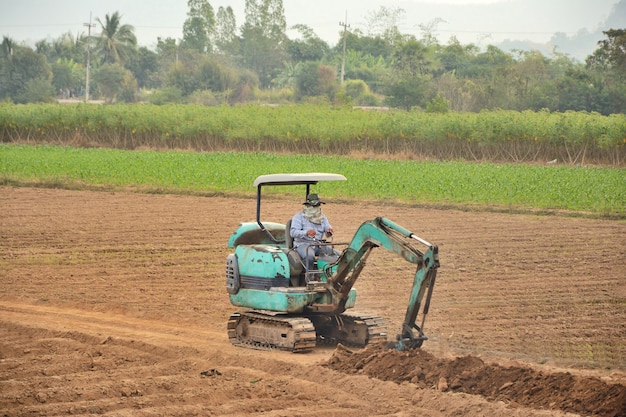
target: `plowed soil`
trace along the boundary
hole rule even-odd
[[[376,203],[331,202],[323,207],[335,229],[337,242],[348,241],[360,223],[378,216],[386,216],[440,247],[441,266],[425,330],[430,339],[418,350],[404,353],[372,346],[362,350],[323,346],[304,354],[236,348],[227,342],[226,321],[235,308],[228,302],[224,277],[228,238],[241,221],[254,221],[255,203],[253,199],[0,187],[0,416],[65,415],[154,416],[182,415],[283,416],[626,416],[626,226],[624,222],[571,217],[437,209]],[[393,338],[403,319],[414,270],[401,259],[382,250],[375,250],[357,284],[357,310],[383,315]],[[264,220],[284,222],[301,207],[300,201],[273,198],[263,204]]]

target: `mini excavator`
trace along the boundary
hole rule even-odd
[[[310,351],[317,345],[340,343],[347,346],[362,347],[375,342],[385,342],[387,347],[402,351],[419,348],[427,338],[424,333],[424,322],[429,309],[439,263],[438,248],[390,220],[380,217],[362,223],[349,243],[334,243],[330,238],[314,243],[320,245],[332,245],[334,256],[318,256],[313,269],[307,271],[302,260],[294,248],[290,233],[290,219],[286,224],[261,221],[262,188],[270,186],[303,185],[308,196],[312,186],[322,181],[346,181],[344,175],[327,173],[301,173],[297,174],[272,174],[259,176],[252,185],[257,188],[256,222],[242,222],[229,239],[228,247],[234,250],[226,259],[226,287],[231,303],[242,309],[230,315],[227,326],[229,341],[236,346],[258,349],[277,349],[295,352]],[[378,315],[350,313],[356,302],[356,290],[354,285],[366,264],[366,260],[373,248],[381,248],[398,255],[417,267],[408,298],[408,305],[402,326],[394,341],[387,341],[387,330],[383,318]],[[420,309],[422,314],[418,325]]]

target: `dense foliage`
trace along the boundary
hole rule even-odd
[[[93,36],[66,34],[55,40],[38,42],[34,50],[5,36],[0,51],[0,98],[17,103],[49,101],[55,98],[81,98],[89,88],[89,96],[110,102],[195,103],[207,105],[259,102],[283,103],[296,101],[341,103],[363,106],[388,106],[406,109],[418,108],[433,112],[458,111],[478,112],[485,109],[573,111],[597,112],[605,115],[626,112],[626,29],[615,28],[604,32],[605,39],[598,39],[598,49],[582,63],[556,51],[549,57],[537,51],[506,52],[492,45],[482,48],[472,44],[463,45],[454,38],[446,45],[440,44],[435,36],[436,22],[422,26],[422,37],[401,33],[397,27],[404,10],[382,7],[370,17],[368,33],[349,29],[334,46],[329,45],[305,25],[294,25],[298,37],[289,38],[282,0],[245,0],[245,22],[238,24],[231,6],[215,9],[208,0],[187,0],[188,14],[183,26],[183,40],[158,38],[155,50],[137,46],[133,26],[122,21],[118,11],[97,19]],[[626,11],[626,0],[621,0],[612,13],[617,16]],[[90,54],[93,82],[86,83],[87,61]]]
[[[515,210],[519,209],[564,210],[620,217],[626,216],[625,169],[611,168],[527,165],[521,164],[474,164],[459,162],[432,162],[396,161],[313,155],[290,156],[265,153],[251,153],[215,152],[209,153],[181,152],[133,151],[42,146],[0,145],[0,179],[6,183],[17,182],[40,182],[65,186],[83,186],[87,185],[131,187],[153,192],[188,192],[202,194],[227,193],[254,195],[252,184],[256,177],[263,174],[317,171],[342,173],[350,180],[349,186],[332,182],[319,184],[319,190],[329,197],[384,200],[415,204],[420,203],[477,205],[501,209]]]
[[[114,105],[100,106],[88,104],[65,105],[43,104],[16,105],[0,104],[0,142],[45,143],[131,149],[136,148],[255,151],[284,152],[305,154],[382,155],[407,159],[423,159],[507,162],[554,162],[570,164],[602,164],[622,166],[626,163],[626,115],[603,116],[596,113],[570,112],[561,113],[499,110],[476,113],[439,113],[395,111],[375,112],[352,108],[317,105],[284,105],[275,107],[256,105],[206,107],[197,105]]]

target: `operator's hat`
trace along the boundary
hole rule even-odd
[[[318,194],[310,194],[306,197],[306,201],[302,204],[307,205],[314,206],[318,206],[321,204],[326,204],[319,198]]]

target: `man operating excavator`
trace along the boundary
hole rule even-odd
[[[333,235],[333,230],[326,216],[322,213],[321,205],[326,203],[319,198],[318,194],[309,194],[303,204],[304,208],[299,212],[293,216],[289,233],[293,239],[295,248],[303,261],[307,271],[314,269],[315,256],[329,256],[335,254],[331,246],[318,245],[324,238],[324,234],[329,237]]]

